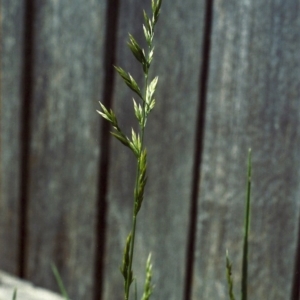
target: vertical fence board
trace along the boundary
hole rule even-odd
[[[21,96],[23,41],[22,37],[23,29],[23,1],[3,0],[1,3],[1,55],[1,117],[0,134],[1,138],[0,155],[0,230],[0,268],[17,275],[18,267],[18,250],[19,245],[18,240],[19,209],[20,165],[20,145]]]
[[[214,6],[211,59],[208,92],[205,143],[200,188],[197,245],[195,265],[193,299],[228,299],[225,272],[225,250],[228,249],[233,262],[233,270],[235,282],[235,291],[239,294],[242,241],[242,233],[246,178],[246,159],[248,146],[253,149],[253,177],[252,216],[250,240],[249,299],[290,299],[296,244],[299,212],[300,152],[300,107],[299,103],[300,91],[299,87],[300,65],[299,49],[300,45],[300,17],[299,2],[294,0],[244,1],[228,1],[216,0]]]
[[[34,77],[34,84],[32,104],[31,143],[29,185],[29,204],[26,278],[39,285],[52,289],[57,286],[51,271],[50,262],[53,261],[58,267],[72,299],[92,299],[95,255],[95,238],[97,203],[97,186],[99,147],[99,118],[96,113],[97,103],[102,93],[102,52],[104,45],[104,22],[105,4],[101,1],[88,0],[83,2],[79,1],[38,1],[35,8]]]
[[[134,267],[134,273],[138,278],[138,290],[140,294],[144,278],[146,258],[151,250],[154,264],[154,282],[156,286],[153,299],[182,299],[183,295],[188,227],[194,145],[195,126],[197,113],[199,69],[201,68],[201,46],[203,30],[203,1],[190,1],[183,3],[181,1],[163,2],[161,17],[158,22],[155,37],[156,48],[151,75],[159,75],[159,80],[156,98],[158,103],[150,115],[146,129],[146,146],[148,150],[148,181],[144,203],[139,214]],[[123,299],[123,284],[121,274],[117,271],[121,262],[124,244],[131,227],[131,222],[135,165],[132,153],[113,139],[110,167],[108,203],[109,207],[105,275],[105,290],[104,299]],[[138,66],[126,44],[128,31],[144,46],[142,28],[142,8],[149,8],[150,1],[121,1],[118,40],[118,59],[117,64],[137,78],[143,78]],[[132,95],[119,77],[115,85],[114,107],[121,125],[129,136],[131,127],[137,128],[132,105]]]

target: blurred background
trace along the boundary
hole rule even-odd
[[[152,299],[178,300],[183,299],[228,299],[225,268],[226,248],[232,261],[236,295],[240,290],[244,205],[246,190],[246,164],[248,148],[252,148],[253,160],[251,225],[249,262],[249,299],[284,299],[299,300],[300,278],[299,214],[300,204],[300,2],[296,0],[163,0],[161,15],[156,27],[154,60],[151,69],[151,76],[159,76],[155,107],[148,120],[146,131],[146,144],[148,151],[148,181],[144,203],[139,215],[134,268],[140,294],[143,286],[146,259],[150,251],[153,255],[155,292]],[[144,48],[142,9],[151,14],[151,0],[1,0],[1,84],[0,205],[0,269],[52,290],[58,290],[51,269],[51,262],[55,263],[72,299],[123,299],[123,280],[119,271],[125,240],[130,229],[135,168],[133,154],[110,136],[110,127],[96,112],[99,100],[114,110],[126,134],[138,126],[134,116],[131,93],[113,69],[115,64],[130,72],[142,86],[142,71],[126,44],[129,31]]]

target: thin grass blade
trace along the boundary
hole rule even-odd
[[[247,180],[247,181],[246,203],[245,208],[244,239],[243,248],[242,271],[241,293],[241,300],[247,300],[247,288],[248,266],[248,239],[250,224],[250,210],[251,188],[251,178],[252,170],[251,153],[251,149],[249,149],[248,154]]]
[[[14,289],[12,300],[16,300],[17,298],[17,289]]]
[[[51,265],[52,271],[56,280],[57,283],[60,290],[61,295],[63,296],[65,300],[70,300],[70,299],[64,285],[61,277],[58,271],[58,270],[54,264],[52,263]]]

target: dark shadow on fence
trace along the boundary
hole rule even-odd
[[[33,81],[34,55],[34,32],[35,10],[35,5],[34,0],[25,0],[24,34],[23,36],[24,42],[22,76],[22,95],[21,124],[20,134],[21,144],[20,188],[20,193],[19,216],[20,220],[19,227],[19,269],[18,273],[21,278],[24,278],[26,274],[27,240],[27,231],[28,197],[29,157],[31,136],[30,119],[32,103]]]
[[[300,215],[299,213],[298,236],[296,251],[295,260],[294,272],[293,276],[292,289],[291,300],[299,300],[300,298]]]
[[[107,192],[109,167],[110,145],[110,135],[109,130],[110,124],[107,121],[101,122],[100,139],[100,146],[101,154],[99,162],[98,193],[98,202],[97,207],[98,211],[97,215],[96,242],[96,248],[94,288],[94,300],[101,300],[103,292],[103,278],[104,258],[106,239],[106,227],[107,205]],[[103,95],[101,95],[101,102],[107,107],[112,107],[112,100],[114,85],[115,74],[113,66],[115,61],[117,30],[119,7],[119,0],[108,0],[107,3],[106,19],[105,46],[106,44],[104,55],[104,84]]]
[[[202,158],[204,142],[205,124],[206,109],[207,93],[207,89],[209,74],[210,50],[211,48],[211,37],[213,13],[213,0],[207,0],[205,9],[204,32],[202,46],[202,66],[200,66],[201,71],[199,81],[199,104],[197,118],[194,155],[193,176],[191,195],[190,217],[189,232],[186,255],[186,273],[184,291],[184,299],[189,300],[191,299],[194,265],[194,258],[196,239],[197,224],[198,206],[198,202],[201,166],[202,164]]]

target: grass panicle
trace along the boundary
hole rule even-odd
[[[117,117],[111,109],[109,110],[100,102],[101,110],[97,112],[112,125],[114,129],[112,135],[124,145],[130,149],[137,159],[136,176],[134,191],[134,196],[132,222],[132,227],[129,235],[126,241],[122,265],[120,269],[124,279],[124,296],[125,300],[129,299],[131,285],[134,277],[132,268],[137,218],[139,212],[144,198],[144,191],[147,181],[147,152],[144,143],[144,130],[146,126],[148,116],[154,107],[155,103],[154,95],[158,81],[158,76],[154,77],[149,84],[148,80],[149,76],[149,71],[154,55],[154,48],[153,44],[155,24],[157,23],[161,8],[162,0],[152,0],[151,4],[152,14],[150,18],[144,10],[144,20],[143,31],[148,47],[147,51],[141,48],[139,44],[133,36],[129,34],[128,46],[136,60],[140,63],[144,74],[144,89],[140,88],[136,80],[132,77],[130,73],[124,70],[120,66],[115,66],[116,71],[121,77],[125,83],[138,97],[139,101],[133,100],[133,107],[135,115],[139,125],[139,129],[137,133],[132,129],[131,137],[126,136],[118,124]],[[144,293],[143,300],[149,299],[152,292],[150,287],[150,283],[152,276],[152,265],[147,260],[146,282],[148,282],[147,289]]]
[[[132,284],[133,278],[133,274],[131,270],[130,274],[128,279],[128,274],[129,264],[131,239],[132,237],[131,233],[130,232],[127,238],[124,250],[122,266],[121,265],[120,270],[124,278],[124,284],[128,281],[130,281]]]

